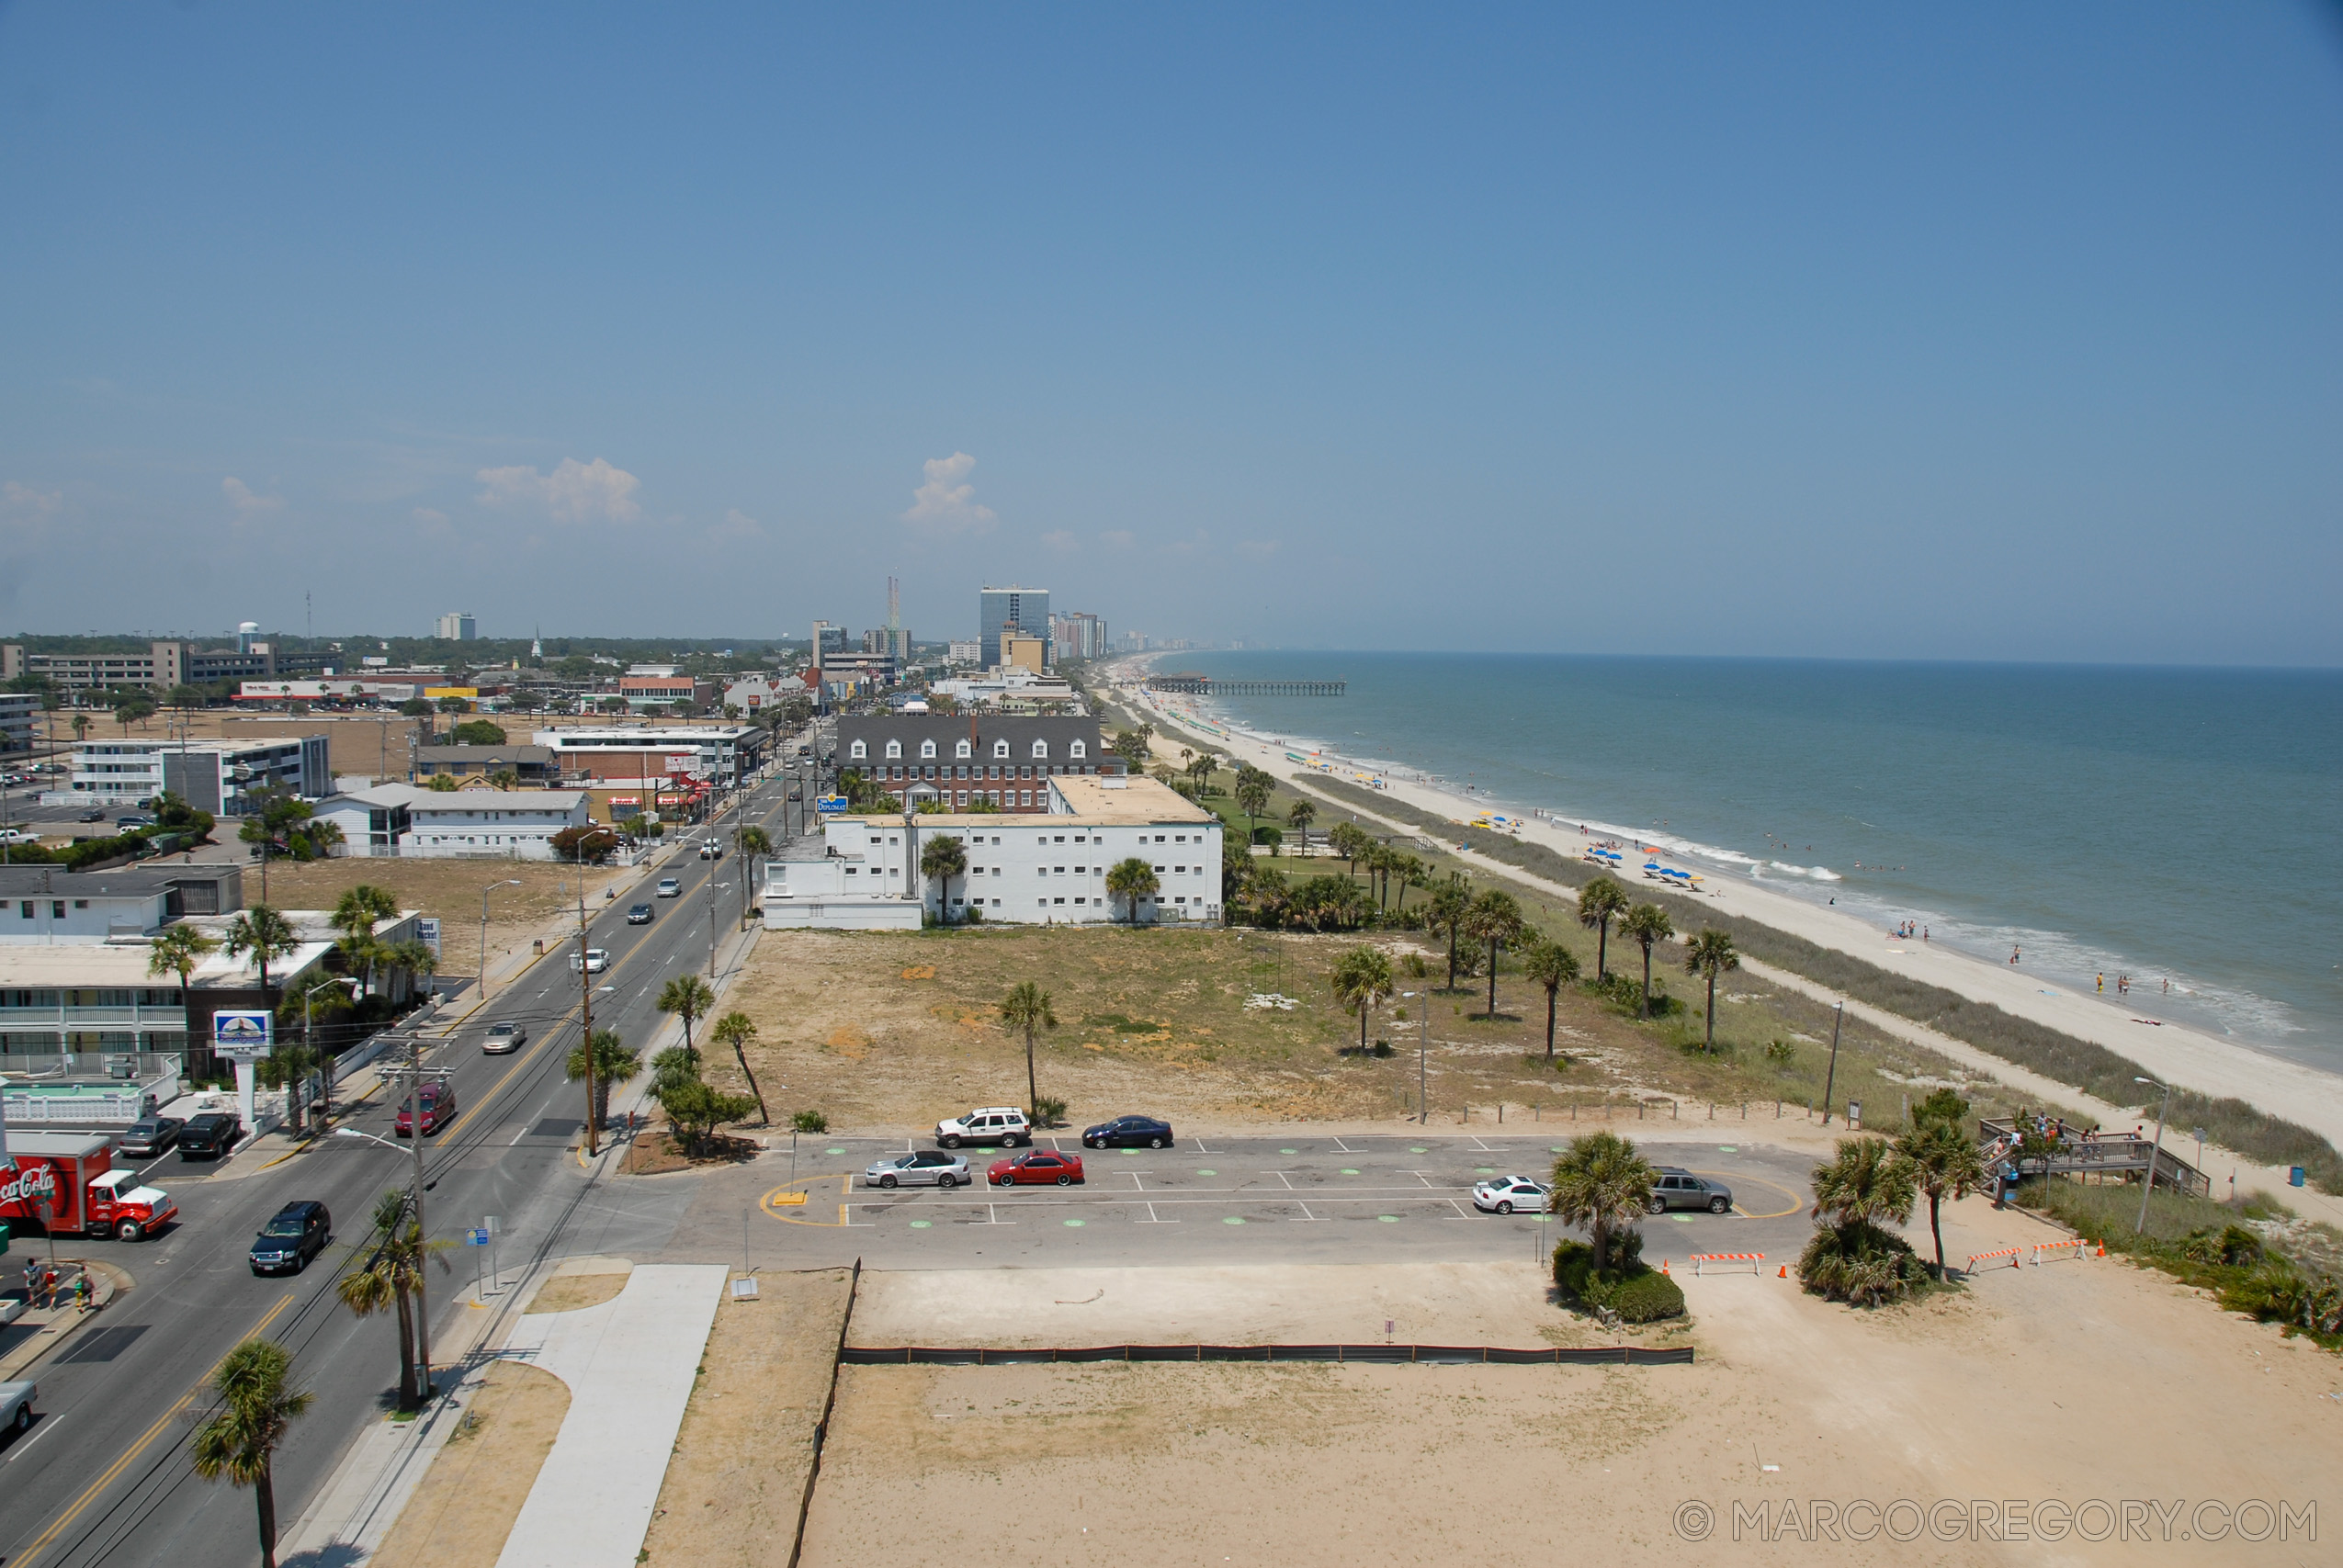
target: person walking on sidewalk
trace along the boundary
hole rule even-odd
[[[85,1265],[78,1274],[74,1282],[74,1292],[77,1314],[85,1314],[90,1310],[93,1291],[91,1276]]]

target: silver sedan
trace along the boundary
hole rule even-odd
[[[922,1150],[888,1157],[873,1163],[862,1175],[866,1186],[887,1189],[914,1185],[934,1185],[946,1190],[968,1184],[971,1179],[966,1156],[940,1150]]]

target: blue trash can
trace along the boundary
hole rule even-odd
[[[2305,1186],[2305,1168],[2299,1166],[2290,1168],[2289,1184],[2298,1189]]]

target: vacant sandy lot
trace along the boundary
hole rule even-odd
[[[1278,1365],[848,1368],[809,1531],[806,1562],[834,1566],[898,1561],[1338,1564],[1760,1562],[2109,1562],[2140,1558],[2205,1563],[2324,1562],[2343,1506],[2343,1362],[2219,1310],[2161,1276],[2096,1259],[1980,1275],[1967,1293],[1864,1314],[1817,1302],[1771,1273],[1686,1279],[1701,1360],[1690,1368],[1430,1368]],[[1545,1304],[1542,1280],[1525,1264],[1424,1269],[1055,1270],[952,1276],[867,1275],[853,1337],[861,1343],[1375,1337],[1387,1316],[1421,1341],[1535,1344],[1586,1331]],[[2321,1542],[2184,1540],[2200,1502],[2228,1507],[2253,1499],[2317,1505]],[[2011,1504],[2086,1506],[2061,1541],[1993,1540],[1970,1517],[1972,1499],[1989,1499],[1997,1530]],[[1955,1254],[2051,1236],[2036,1221],[1971,1201],[1947,1227]],[[1896,1502],[1954,1504],[1934,1517],[1900,1507],[1890,1525],[1923,1529],[1914,1543],[1848,1540],[1834,1514]],[[1682,1535],[1706,1516],[1715,1532],[1698,1545]],[[2149,1499],[2175,1519],[2168,1545]]]
[[[479,968],[482,894],[489,892],[488,949],[492,965],[501,953],[527,949],[530,940],[564,922],[573,929],[580,870],[573,866],[530,862],[337,858],[306,863],[271,862],[267,901],[280,908],[331,910],[345,890],[366,883],[389,890],[403,908],[437,917],[442,921],[443,969],[447,975],[473,976]],[[641,877],[640,870],[585,867],[583,873],[589,914],[598,914],[604,888]],[[260,869],[255,862],[244,870],[247,902],[261,902]]]

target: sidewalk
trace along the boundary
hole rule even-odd
[[[61,1257],[56,1264],[59,1280],[58,1305],[28,1307],[0,1330],[0,1382],[19,1381],[29,1369],[70,1342],[83,1326],[95,1324],[116,1297],[133,1283],[130,1275],[111,1265]],[[84,1311],[74,1303],[72,1288],[75,1277],[85,1268],[94,1285],[90,1309]],[[12,1304],[26,1300],[21,1284],[0,1293],[0,1302]],[[8,1262],[18,1264],[15,1276],[20,1280],[21,1261],[12,1255]],[[0,1278],[9,1273],[6,1263],[0,1263]],[[35,1253],[36,1258],[46,1264],[45,1253]],[[46,1245],[36,1238],[29,1245]]]

